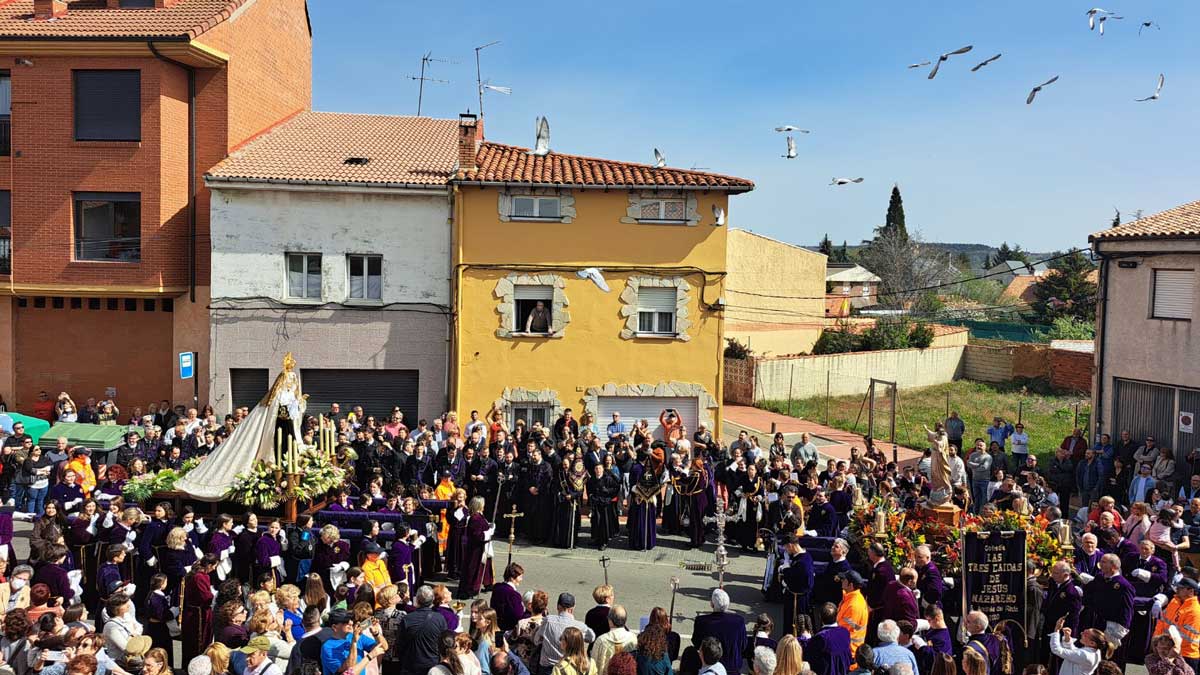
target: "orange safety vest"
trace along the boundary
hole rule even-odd
[[[844,595],[838,610],[837,623],[849,631],[853,659],[859,647],[865,643],[869,613],[867,603],[860,588]]]
[[[1178,596],[1169,602],[1155,628],[1154,637],[1167,632],[1171,626],[1176,627],[1181,637],[1180,654],[1184,659],[1193,659],[1200,658],[1200,601],[1194,596],[1181,602]]]

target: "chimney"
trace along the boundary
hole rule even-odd
[[[463,112],[460,116],[458,143],[459,155],[459,168],[465,170],[474,170],[476,166],[476,157],[482,137],[482,122],[473,114]]]
[[[68,10],[68,6],[64,0],[34,0],[34,20],[48,20],[62,17],[66,15]]]

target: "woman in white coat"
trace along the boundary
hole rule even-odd
[[[1055,632],[1050,635],[1050,649],[1052,654],[1063,660],[1058,675],[1092,675],[1097,669],[1101,660],[1111,653],[1111,648],[1104,634],[1097,629],[1087,629],[1082,632],[1079,646],[1075,645],[1070,628],[1064,627],[1065,617],[1058,620]]]

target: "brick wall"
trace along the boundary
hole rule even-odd
[[[725,358],[724,363],[724,371],[723,394],[724,402],[748,405],[754,405],[755,376],[756,364],[755,359],[733,359]]]
[[[1049,358],[1049,349],[1044,345],[1022,344],[1013,347],[1013,356],[1012,373],[1014,377],[1039,378],[1046,378],[1050,375]]]
[[[1050,380],[1052,385],[1059,388],[1082,392],[1088,392],[1092,390],[1093,378],[1094,358],[1092,353],[1055,349],[1050,349],[1049,354]]]
[[[992,347],[973,344],[969,344],[965,349],[964,375],[967,379],[985,382],[1007,382],[1013,378],[1013,347]]]

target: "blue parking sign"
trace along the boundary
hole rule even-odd
[[[194,377],[194,352],[181,352],[179,355],[179,367],[180,379],[186,380]]]

